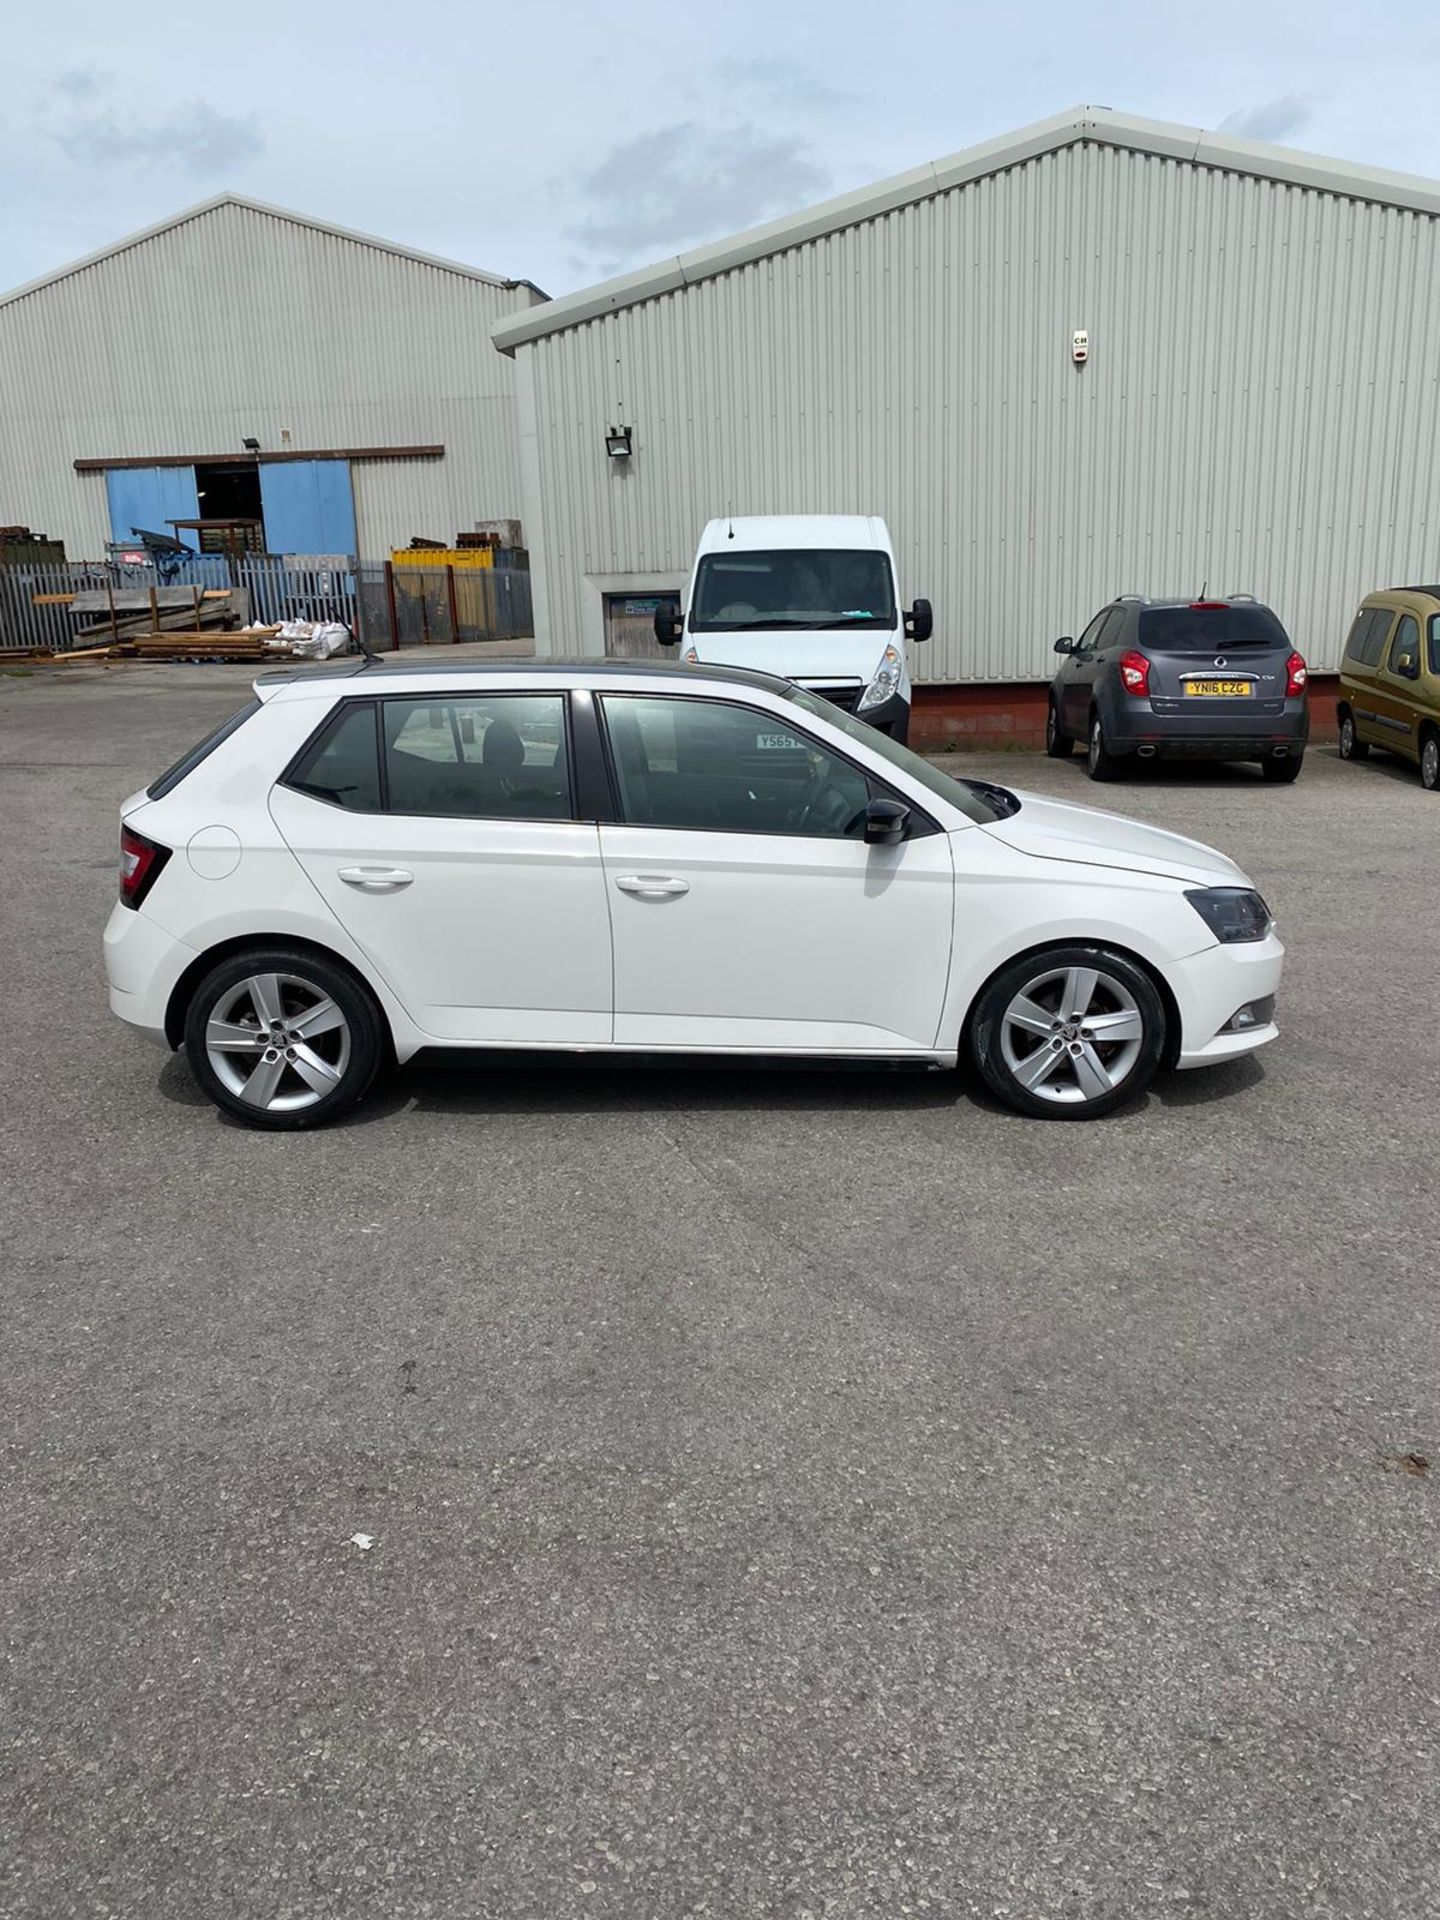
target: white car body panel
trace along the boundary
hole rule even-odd
[[[1165,984],[1180,1019],[1171,1050],[1181,1067],[1204,1066],[1274,1040],[1275,1025],[1222,1034],[1238,1007],[1276,992],[1284,956],[1278,939],[1222,946],[1184,895],[1188,887],[1249,885],[1234,862],[1195,842],[1094,809],[1024,795],[1017,815],[981,822],[869,744],[762,684],[664,667],[627,673],[626,692],[685,693],[747,704],[831,746],[928,816],[941,829],[888,847],[817,837],[692,831],[589,821],[519,821],[351,812],[276,784],[296,753],[343,698],[475,690],[478,672],[494,691],[614,687],[606,669],[578,666],[564,678],[524,667],[415,672],[378,665],[352,680],[318,673],[264,686],[266,705],[160,801],[134,794],[122,810],[125,824],[174,851],[139,908],[116,904],[103,946],[113,1010],[152,1037],[173,1039],[176,986],[215,949],[240,941],[303,940],[344,960],[374,991],[401,1062],[427,1044],[875,1057],[953,1065],[975,997],[998,969],[1025,952],[1079,941],[1114,945],[1141,959]],[[353,891],[337,872],[371,863],[413,871],[414,885],[379,896]],[[648,895],[616,886],[639,877],[683,883],[684,891]]]

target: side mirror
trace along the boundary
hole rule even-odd
[[[904,614],[904,627],[907,638],[916,643],[927,641],[933,632],[933,614],[931,604],[927,599],[917,598],[910,609]]]
[[[1412,676],[1415,671],[1415,657],[1408,653],[1403,653],[1396,662],[1394,669],[1397,675],[1407,677]]]
[[[904,839],[910,809],[901,802],[883,798],[871,799],[866,809],[864,839],[867,844],[876,845],[896,844]]]
[[[1054,643],[1054,651],[1058,654],[1073,654],[1076,650],[1076,642],[1072,636],[1063,636]]]
[[[683,636],[684,624],[683,613],[661,607],[654,614],[654,634],[658,643],[665,646],[678,645]]]

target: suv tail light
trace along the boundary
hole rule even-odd
[[[119,900],[128,907],[137,908],[151,888],[170,855],[171,849],[149,840],[122,824],[120,833]]]
[[[1118,663],[1120,675],[1126,692],[1132,695],[1146,697],[1149,693],[1149,676],[1151,663],[1147,656],[1136,651],[1130,650],[1122,654]]]
[[[1298,652],[1292,651],[1286,663],[1287,680],[1286,687],[1286,697],[1294,697],[1304,693],[1308,677],[1308,669],[1305,659]]]

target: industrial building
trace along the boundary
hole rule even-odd
[[[544,296],[528,282],[498,277],[226,193],[0,298],[0,525],[20,525],[63,542],[69,560],[97,560],[141,527],[205,550],[379,559],[419,535],[447,544],[468,527],[518,517],[520,484],[513,366],[486,344],[491,323],[524,312]]]
[[[1317,670],[1334,669],[1357,600],[1380,583],[1433,576],[1440,559],[1440,185],[1086,107],[770,225],[494,322],[493,341],[517,372],[523,517],[534,570],[537,645],[558,653],[642,652],[650,607],[682,585],[700,528],[712,514],[879,513],[896,539],[900,597],[933,600],[936,638],[915,656],[919,714],[963,732],[987,709],[1022,732],[1041,717],[1036,693],[1053,669],[1052,645],[1119,592],[1251,592],[1275,607]]]

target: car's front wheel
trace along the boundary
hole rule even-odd
[[[1050,949],[1014,962],[991,981],[980,997],[970,1029],[971,1057],[988,1087],[1007,1105],[1024,1114],[1051,1119],[1097,1119],[1139,1095],[1151,1081],[1166,1051],[1166,1011],[1153,980],[1134,960],[1107,948],[1077,945]]]
[[[1048,756],[1056,759],[1070,756],[1075,744],[1072,738],[1064,732],[1061,726],[1057,701],[1052,696],[1048,703],[1045,739],[1045,751]]]
[[[203,978],[190,1001],[185,1024],[185,1048],[194,1077],[218,1107],[249,1125],[272,1130],[295,1130],[323,1124],[353,1105],[369,1089],[383,1058],[381,1015],[367,991],[343,967],[305,950],[274,946],[233,953]]]

